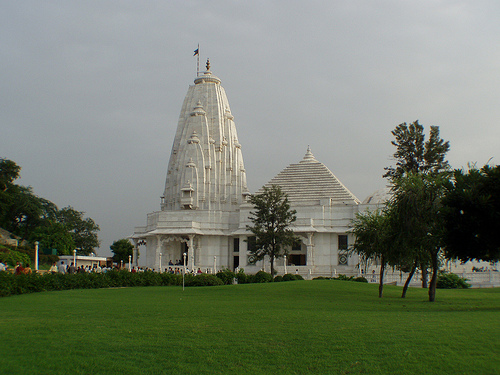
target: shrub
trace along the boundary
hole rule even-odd
[[[186,275],[185,284],[185,286],[213,286],[224,285],[224,283],[221,278],[215,275],[205,274],[202,274],[198,275]]]
[[[339,276],[335,278],[332,279],[336,280],[347,281],[351,281],[355,278],[352,276],[350,276],[350,277],[343,274],[339,274]]]
[[[228,269],[225,268],[216,273],[216,277],[218,277],[222,281],[224,285],[229,285],[233,284],[236,274],[232,271]]]
[[[239,285],[240,284],[244,284],[249,282],[249,277],[244,273],[244,269],[240,269],[236,275],[236,277]]]
[[[330,280],[330,278],[328,277],[321,276],[313,278],[313,280]]]
[[[437,285],[436,287],[440,289],[465,289],[470,287],[470,284],[467,283],[465,279],[455,274],[442,272],[438,276]]]
[[[369,283],[368,282],[368,281],[365,277],[361,276],[358,277],[354,278],[353,277],[352,281],[359,282]]]
[[[255,283],[273,282],[273,279],[272,275],[263,271],[260,271],[251,277],[251,281],[249,282]]]
[[[282,282],[283,280],[283,276],[279,275],[277,276],[275,276],[273,281],[276,282]]]
[[[297,274],[285,274],[283,277],[283,281],[289,281],[300,280],[304,280],[302,276]]]

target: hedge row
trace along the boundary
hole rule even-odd
[[[149,271],[137,273],[132,273],[126,270],[112,270],[105,273],[84,273],[68,274],[50,273],[42,275],[37,273],[16,275],[9,272],[0,272],[0,297],[37,292],[76,289],[89,289],[119,287],[148,286],[182,286],[182,274],[158,273]],[[261,271],[254,275],[247,275],[242,271],[236,274],[229,270],[223,270],[216,275],[202,274],[198,275],[186,274],[185,279],[185,286],[211,286],[233,284],[236,278],[238,283],[257,283],[273,281],[272,275]],[[280,280],[278,275],[274,281],[298,280],[303,278],[297,275],[286,275]]]
[[[314,278],[313,280],[333,280],[350,281],[359,282],[368,283],[368,281],[365,277],[361,276],[356,277],[352,276],[347,276],[343,274],[339,274],[339,276],[337,277],[324,277],[322,276]]]

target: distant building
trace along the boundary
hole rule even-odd
[[[158,211],[148,214],[146,226],[136,227],[132,238],[135,244],[134,261],[137,265],[137,246],[146,245],[146,251],[140,254],[146,258],[146,265],[154,269],[167,268],[169,263],[183,263],[185,253],[187,268],[210,272],[225,267],[231,269],[244,268],[246,272],[255,272],[261,269],[270,269],[268,260],[251,266],[247,262],[248,237],[252,235],[246,229],[252,207],[248,202],[248,190],[241,146],[227,98],[219,78],[213,75],[207,62],[207,71],[195,78],[194,85],[190,86],[183,103],[168,166],[165,188]],[[297,211],[297,220],[291,228],[300,236],[301,242],[292,246],[286,261],[287,272],[315,276],[357,272],[359,268],[357,256],[348,256],[346,250],[353,240],[348,227],[356,213],[378,205],[379,201],[368,202],[363,205],[335,176],[324,164],[316,160],[309,147],[302,161],[287,167],[265,185],[279,185],[288,195],[291,206]],[[284,258],[276,263],[278,272],[285,272]]]

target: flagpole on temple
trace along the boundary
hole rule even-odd
[[[197,56],[197,69],[196,76],[199,76],[199,63],[200,59],[199,48],[199,43],[198,46],[196,50],[194,51],[194,55],[192,56]]]

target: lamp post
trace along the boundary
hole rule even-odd
[[[129,272],[131,272],[131,255],[128,256],[129,261],[128,264]]]
[[[287,274],[287,257],[288,256],[284,255],[284,274]]]
[[[120,270],[123,269],[123,260],[120,260]]]
[[[73,263],[75,268],[77,267],[76,258],[76,252],[77,252],[75,248],[73,251]]]
[[[159,273],[162,273],[162,253],[159,253]]]
[[[37,240],[35,243],[35,271],[38,271],[39,255],[38,253],[39,249],[39,243]]]
[[[187,254],[185,253],[183,253],[183,263],[184,267],[183,278],[183,292],[184,290],[185,285],[185,281],[186,265],[186,258]]]
[[[216,268],[216,264],[217,260],[215,259],[218,257],[214,256],[214,275],[217,273]]]

